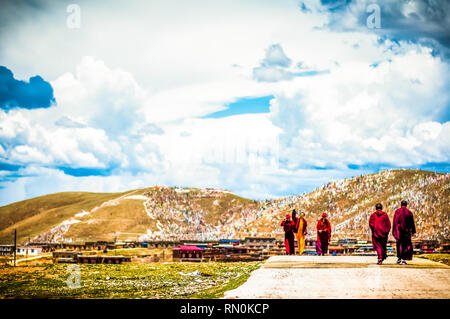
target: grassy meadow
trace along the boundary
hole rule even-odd
[[[89,299],[111,298],[150,299],[195,298],[207,299],[212,298],[220,298],[226,291],[237,287],[246,281],[252,271],[260,267],[260,262],[243,263],[239,262],[229,263],[186,263],[170,262],[168,263],[127,264],[116,265],[102,264],[80,264],[80,288],[69,288],[67,282],[70,275],[70,264],[55,264],[51,263],[36,265],[14,267],[7,265],[0,265],[0,298],[45,298],[56,299],[60,298]],[[195,271],[197,275],[186,275]]]
[[[435,254],[428,254],[416,255],[415,257],[423,258],[428,259],[435,262],[439,262],[444,264],[448,266],[450,266],[450,254],[439,254],[433,253]]]

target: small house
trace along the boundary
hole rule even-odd
[[[176,261],[194,261],[201,262],[203,258],[204,249],[193,245],[178,245],[180,246],[172,249],[173,255],[173,260]]]
[[[16,248],[16,253],[17,255],[21,255],[36,256],[42,253],[42,247],[32,246],[19,246],[17,247]]]

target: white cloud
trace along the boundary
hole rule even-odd
[[[260,154],[267,158],[279,156],[274,152],[280,130],[271,123],[266,114],[247,114],[216,119],[187,119],[181,123],[174,123],[165,127],[165,134],[155,139],[166,160],[173,165],[177,166],[181,164],[202,164],[216,166],[224,164],[249,164],[250,158],[249,154]]]
[[[394,55],[391,61],[382,62],[375,68],[366,63],[345,63],[334,69],[330,74],[298,83],[298,93],[288,96],[281,94],[276,96],[272,106],[272,122],[282,128],[286,134],[281,136],[287,151],[283,153],[289,161],[301,166],[345,167],[349,164],[386,163],[393,165],[406,166],[423,164],[429,162],[445,162],[449,160],[448,148],[444,148],[441,140],[449,137],[446,129],[447,123],[439,123],[439,116],[448,106],[450,100],[448,88],[449,80],[448,76],[449,66],[425,50],[419,51],[412,50],[400,55]]]
[[[265,82],[275,82],[283,80],[290,80],[293,78],[293,74],[287,68],[292,64],[292,60],[286,56],[280,44],[271,44],[266,50],[265,58],[261,61],[259,66],[253,69],[253,78],[258,81]]]
[[[2,156],[4,160],[13,164],[24,165],[35,164],[59,166],[69,166],[75,168],[83,167],[94,168],[105,168],[119,164],[123,155],[119,144],[110,140],[102,130],[87,127],[85,128],[48,128],[40,124],[34,123],[18,111],[11,111],[7,114],[1,111],[0,116],[1,123],[0,140],[5,148]]]
[[[70,73],[64,74],[51,83],[55,92],[55,98],[58,104],[59,111],[71,116],[83,119],[90,126],[104,130],[110,136],[126,135],[137,123],[142,122],[142,116],[138,111],[144,106],[147,94],[136,82],[131,74],[120,69],[111,69],[105,66],[103,61],[89,57],[84,57],[77,67],[75,76]]]
[[[253,69],[253,75],[255,79],[259,81],[270,82],[275,82],[285,80],[291,80],[294,76],[289,72],[279,67],[258,66]]]
[[[65,174],[59,170],[31,165],[16,172],[24,177],[10,180],[5,177],[2,183],[2,190],[0,193],[0,205],[5,205],[17,201],[33,197],[57,192],[68,191],[114,192],[131,185],[127,185],[122,182],[122,177],[114,176],[110,176],[106,177],[100,176],[76,177]]]
[[[87,127],[87,124],[82,122],[82,120],[76,120],[69,116],[63,116],[55,122],[55,125],[68,128],[80,128]]]
[[[14,162],[25,163],[34,163],[47,164],[51,162],[51,157],[37,149],[36,147],[31,147],[27,145],[18,145],[13,148],[10,152],[8,158]]]
[[[262,62],[263,65],[273,66],[288,67],[291,65],[292,61],[291,59],[287,57],[280,44],[272,44],[266,51],[266,55],[263,61]]]

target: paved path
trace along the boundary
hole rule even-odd
[[[247,282],[236,289],[226,292],[224,298],[288,298],[293,299],[302,298],[377,298],[386,299],[419,298],[417,299],[436,298],[450,299],[450,267],[439,263],[420,258],[415,258],[406,265],[396,265],[396,257],[390,257],[381,265],[376,265],[376,257],[356,256],[276,256],[268,259],[261,268],[253,272]]]
[[[26,258],[16,259],[16,264],[23,262],[29,261],[36,260],[49,257],[52,257],[52,254],[42,254],[40,255],[34,256]],[[9,261],[10,264],[14,264],[14,261],[12,257]]]

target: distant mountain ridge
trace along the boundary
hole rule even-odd
[[[393,213],[403,198],[410,202],[408,207],[414,214],[418,233],[416,238],[427,239],[448,239],[450,234],[450,202],[450,174],[413,170],[389,170],[381,172],[328,183],[310,193],[273,200],[257,200],[245,199],[225,190],[207,188],[203,189],[160,186],[134,190],[128,192],[108,194],[76,192],[57,193],[14,203],[0,208],[0,244],[12,243],[12,230],[17,229],[19,242],[32,241],[69,241],[76,242],[102,240],[201,240],[227,238],[243,238],[247,236],[282,237],[280,224],[283,217],[294,208],[305,213],[310,237],[315,237],[315,223],[322,213],[327,212],[332,226],[333,238],[353,238],[368,239],[370,234],[367,223],[376,203],[381,202],[392,221]]]
[[[304,196],[296,196],[291,206],[305,212],[309,225],[308,229],[315,235],[315,225],[321,214],[326,211],[332,226],[333,236],[340,238],[370,238],[370,231],[368,227],[368,219],[375,210],[375,203],[382,203],[383,209],[389,216],[392,221],[395,210],[400,207],[400,200],[408,200],[408,207],[414,214],[417,231],[416,239],[448,239],[450,234],[450,174],[438,173],[416,170],[389,170],[378,173],[359,176],[349,179],[329,183]],[[270,229],[277,225],[269,224],[264,226],[264,219],[255,223],[257,228],[261,230]],[[284,217],[280,213],[279,218]]]

